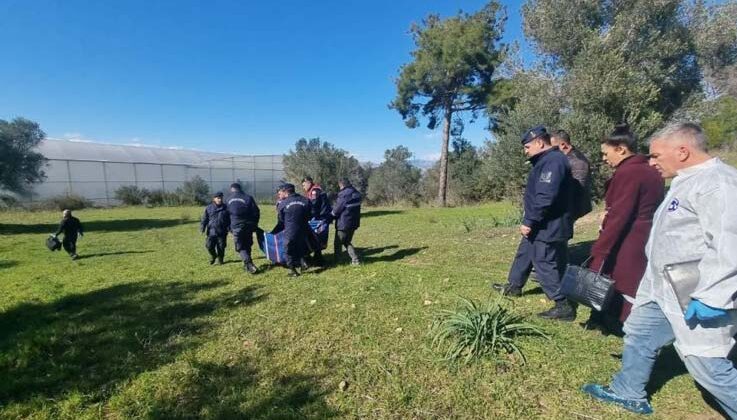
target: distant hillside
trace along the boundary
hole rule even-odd
[[[413,160],[409,160],[410,164],[421,169],[426,170],[424,169],[429,169],[434,165],[435,165],[437,161],[435,160],[428,160],[417,159]]]

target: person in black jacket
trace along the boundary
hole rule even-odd
[[[322,189],[320,185],[315,183],[311,177],[307,176],[302,179],[302,185],[306,198],[310,201],[311,217],[311,221],[319,221],[329,225],[330,222],[332,209],[327,195]],[[311,233],[307,235],[309,246],[314,251],[314,263],[320,266],[324,265],[322,253],[322,247],[316,235]]]
[[[78,258],[76,251],[76,244],[78,236],[84,236],[83,231],[83,227],[79,219],[73,216],[71,210],[63,210],[63,216],[58,229],[54,235],[56,238],[60,233],[64,233],[64,237],[62,240],[62,245],[64,249],[74,261]]]
[[[244,269],[251,274],[256,274],[258,270],[252,261],[251,252],[253,241],[253,234],[257,230],[260,217],[260,210],[253,197],[243,192],[240,183],[233,183],[231,186],[231,193],[227,199],[226,203],[230,219],[230,229],[233,234],[233,238],[236,252],[238,252],[242,259],[244,264]]]
[[[352,244],[352,240],[355,232],[360,226],[361,195],[351,184],[347,178],[341,178],[339,181],[339,191],[335,206],[331,213],[331,217],[336,220],[336,232],[334,246],[334,252],[336,263],[340,256],[342,248],[345,247],[351,259],[351,265],[360,265],[359,257]]]
[[[295,192],[295,188],[293,184],[285,183],[280,186],[278,192],[280,201],[278,205],[278,221],[271,233],[275,233],[283,232],[283,236],[285,243],[286,262],[289,272],[289,277],[296,277],[301,274],[295,269],[302,266],[302,260],[305,254],[307,235],[310,228],[308,223],[311,215],[309,200]]]
[[[221,266],[224,262],[224,255],[227,244],[227,235],[230,228],[230,216],[227,207],[223,202],[223,192],[218,192],[213,196],[212,203],[205,208],[201,221],[200,229],[203,234],[206,234],[206,239],[205,246],[211,256],[210,261],[211,265],[215,263],[216,259]]]
[[[506,284],[494,284],[493,287],[506,295],[519,297],[533,267],[543,290],[548,298],[556,303],[553,308],[538,315],[543,318],[570,321],[575,320],[575,309],[559,291],[561,282],[567,263],[567,242],[573,235],[573,180],[568,159],[558,148],[551,145],[550,137],[544,126],[537,126],[524,133],[522,140],[525,152],[532,164],[524,196],[524,215],[520,231],[522,238]]]

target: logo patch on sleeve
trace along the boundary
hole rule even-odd
[[[680,203],[678,199],[676,198],[674,198],[669,204],[667,208],[668,213],[669,212],[673,212],[676,211],[679,207]]]
[[[541,173],[539,180],[539,182],[547,183],[551,183],[552,179],[552,171],[549,171]]]

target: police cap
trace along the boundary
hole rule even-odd
[[[532,141],[541,136],[547,135],[547,130],[543,125],[539,125],[526,131],[522,136],[521,142],[524,145]]]
[[[220,197],[218,198],[223,198],[224,195],[223,192],[219,191],[213,194],[214,199],[215,198]]]

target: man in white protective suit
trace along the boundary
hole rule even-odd
[[[650,141],[650,163],[667,179],[673,179],[666,198],[656,211],[646,253],[649,261],[637,293],[632,312],[624,326],[625,333],[622,366],[609,385],[587,384],[582,388],[584,392],[601,401],[614,404],[633,412],[643,414],[653,413],[645,389],[660,349],[672,342],[692,377],[712,395],[726,415],[737,420],[737,370],[728,357],[734,346],[737,327],[737,170],[708,154],[703,130],[697,125],[689,123],[673,123],[655,134]],[[688,265],[692,267],[689,283],[696,288],[685,289],[664,271],[667,267]]]

